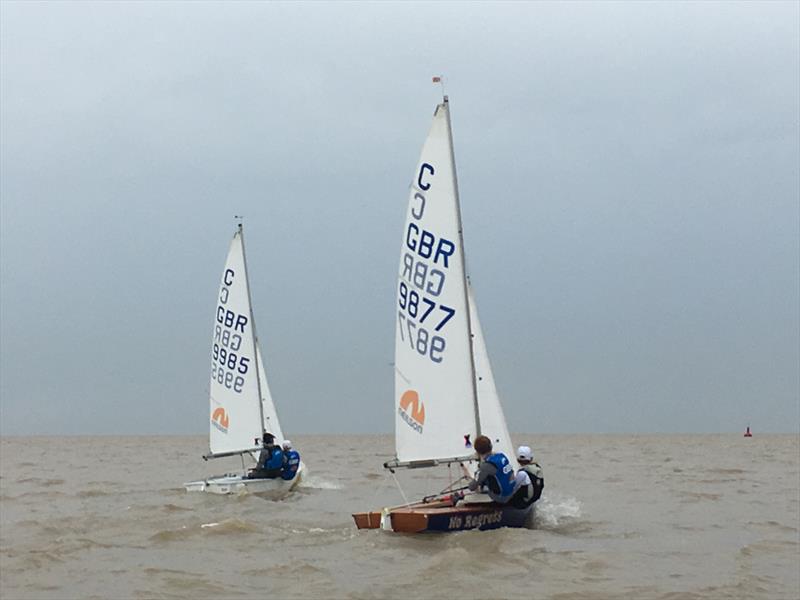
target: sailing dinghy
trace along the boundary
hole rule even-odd
[[[218,494],[228,494],[245,492],[278,494],[289,491],[298,485],[306,470],[302,461],[294,478],[290,480],[279,478],[247,478],[246,462],[256,461],[262,448],[263,433],[272,433],[278,446],[285,440],[267,382],[252,310],[242,228],[240,222],[231,243],[221,281],[215,318],[212,346],[210,389],[209,453],[203,456],[205,460],[240,455],[242,459],[242,471],[183,484],[187,491],[201,491]]]
[[[421,468],[476,460],[471,443],[479,434],[491,438],[494,451],[504,453],[515,470],[519,469],[495,384],[471,286],[467,278],[448,99],[446,95],[436,109],[411,188],[402,243],[397,281],[395,356],[395,434],[396,458],[383,465],[388,469]],[[492,502],[485,494],[444,492],[414,502],[377,511],[352,514],[358,528],[381,528],[398,532],[446,531],[526,526],[532,517],[533,506],[520,509]]]

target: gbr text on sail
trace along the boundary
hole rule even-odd
[[[422,162],[416,180],[415,190],[409,205],[409,216],[404,234],[404,239],[397,293],[399,330],[402,342],[408,343],[412,350],[436,363],[441,363],[445,358],[446,340],[444,328],[456,313],[455,309],[441,302],[449,268],[456,249],[455,243],[424,226],[427,201],[426,193],[432,188],[436,172],[434,165]]]
[[[234,269],[226,268],[220,288],[219,302],[216,312],[216,320],[214,330],[214,341],[212,349],[212,365],[211,376],[212,380],[240,394],[244,388],[246,376],[249,370],[251,357],[244,355],[249,348],[243,348],[243,337],[249,322],[249,316],[236,312],[228,307],[231,289],[236,275]]]

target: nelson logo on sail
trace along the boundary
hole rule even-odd
[[[423,427],[425,419],[425,410],[424,405],[420,399],[418,393],[412,390],[408,390],[401,396],[398,412],[401,418],[413,429],[421,434],[423,431]]]
[[[217,407],[212,414],[211,421],[214,426],[223,433],[227,434],[228,430],[229,422],[229,417],[223,407]]]

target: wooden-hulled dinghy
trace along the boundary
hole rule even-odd
[[[372,529],[381,528],[397,532],[411,533],[456,531],[474,529],[486,530],[504,527],[525,527],[531,524],[533,516],[533,507],[519,509],[494,503],[454,504],[450,498],[427,503],[421,502],[398,508],[388,509],[381,512],[368,512],[352,514],[358,529]]]
[[[395,357],[395,394],[394,398],[396,459],[383,465],[390,470],[429,467],[476,460],[471,441],[481,434],[490,437],[495,452],[503,452],[515,470],[519,468],[497,392],[471,286],[466,275],[461,217],[453,150],[448,97],[444,96],[442,103],[437,105],[411,187],[397,275]],[[454,531],[466,529],[489,529],[506,526],[521,527],[532,521],[533,507],[517,509],[480,500],[484,495],[443,493],[420,502],[374,511],[353,514],[357,527],[365,529],[381,528],[399,532]]]

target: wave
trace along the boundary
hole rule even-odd
[[[739,475],[747,473],[747,471],[742,469],[734,468],[713,468],[709,469],[706,469],[705,472],[713,474],[728,475]]]
[[[16,483],[35,483],[43,485],[61,485],[65,483],[65,479],[50,479],[35,477],[27,477],[18,479]]]
[[[134,595],[142,597],[154,597],[185,598],[194,596],[190,591],[199,592],[202,597],[228,597],[232,594],[230,587],[208,579],[207,574],[164,568],[148,568],[143,571],[149,578],[159,580],[164,589],[162,593],[158,594],[145,590],[140,590]]]
[[[582,507],[581,503],[577,498],[569,496],[562,496],[558,494],[548,494],[546,491],[535,505],[534,521],[537,528],[543,529],[556,530],[565,525],[573,522],[582,516]]]
[[[236,518],[231,518],[217,522],[205,523],[195,526],[187,526],[185,525],[178,529],[162,530],[150,536],[150,540],[157,543],[162,543],[185,540],[196,536],[213,535],[239,535],[245,533],[256,533],[261,531],[259,527],[251,522]]]
[[[47,491],[41,490],[36,491],[31,491],[13,496],[5,494],[2,497],[4,501],[9,500],[20,500],[25,498],[46,499],[52,499],[62,497],[64,498],[72,496],[62,491],[54,490]]]
[[[325,575],[329,573],[326,570],[318,567],[308,562],[291,562],[287,564],[266,564],[262,567],[255,569],[247,569],[241,573],[246,576],[262,576],[266,574],[270,574],[279,575],[283,577],[288,574],[299,578],[316,575]]]
[[[107,491],[99,490],[83,490],[75,495],[80,498],[91,498],[112,495],[112,493]]]
[[[200,530],[212,535],[221,535],[247,533],[256,533],[261,531],[260,527],[253,523],[248,521],[236,518],[226,519],[219,522],[206,523],[200,525]]]
[[[191,512],[194,510],[188,507],[184,507],[171,503],[162,506],[161,509],[166,512],[170,513],[175,512]]]
[[[310,476],[304,476],[297,488],[313,489],[334,490],[343,489],[344,485],[327,480],[320,477]]]
[[[722,497],[722,493],[710,493],[696,492],[685,491],[683,494],[682,503],[695,503],[708,500],[711,501],[718,501]]]
[[[144,574],[149,576],[158,575],[196,575],[198,574],[187,571],[165,568],[150,567],[143,569]]]
[[[751,526],[767,528],[776,529],[783,532],[790,533],[794,533],[799,532],[797,528],[772,520],[767,521],[758,521],[760,522],[751,521],[747,522],[747,526]]]

